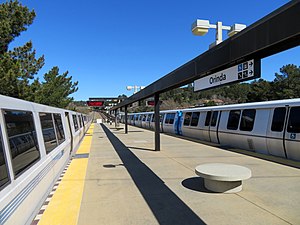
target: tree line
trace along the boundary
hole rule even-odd
[[[48,72],[43,75],[43,79],[41,82],[37,76],[39,71],[45,64],[45,56],[36,57],[36,51],[33,47],[33,43],[29,41],[22,46],[13,48],[11,51],[8,46],[23,32],[32,24],[36,15],[35,11],[28,9],[28,7],[24,6],[17,0],[10,0],[0,5],[0,88],[0,94],[35,102],[62,108],[66,108],[73,99],[70,95],[78,90],[78,82],[72,82],[72,76],[68,77],[68,71],[61,73],[59,71],[59,67],[55,66]]]

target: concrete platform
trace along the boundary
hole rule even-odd
[[[95,124],[92,140],[92,144],[89,152],[87,169],[84,186],[79,215],[65,215],[69,217],[76,217],[77,224],[83,225],[104,224],[169,224],[173,225],[182,224],[228,224],[232,225],[251,224],[300,224],[300,169],[295,168],[226,150],[162,134],[161,139],[161,151],[157,152],[153,151],[154,147],[154,132],[129,126],[129,134],[124,134],[122,127],[116,129],[112,126]],[[245,166],[252,171],[252,178],[243,182],[243,192],[228,195],[211,192],[205,189],[203,179],[195,175],[194,169],[197,165],[206,163],[227,163]]]

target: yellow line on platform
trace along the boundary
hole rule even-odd
[[[88,158],[77,158],[73,159],[69,167],[57,189],[54,194],[41,219],[38,224],[41,225],[73,225],[77,224],[78,217],[82,198],[87,167],[88,162]],[[78,150],[76,154],[89,153],[91,144],[92,137],[94,125],[93,123],[88,130],[87,134],[92,136],[85,136],[83,141]]]
[[[89,129],[85,135],[85,136],[81,144],[80,143],[80,148],[77,150],[76,154],[80,154],[89,153],[90,151],[90,149],[92,137],[94,127],[94,123],[93,125],[92,123]]]

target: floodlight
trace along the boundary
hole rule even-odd
[[[132,86],[128,86],[125,88],[129,91],[132,90],[133,87]]]
[[[192,25],[191,28],[194,35],[201,36],[205,35],[208,31],[208,30],[210,27],[209,21],[207,20],[201,20],[197,19]]]
[[[227,34],[230,38],[232,36],[234,35],[242,30],[246,28],[246,25],[242,24],[234,24],[234,26],[233,24]]]

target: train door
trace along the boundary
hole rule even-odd
[[[175,133],[175,135],[178,129],[177,128],[178,121],[176,124],[175,116],[176,117],[175,113],[171,112],[173,113],[169,112],[171,113],[166,113],[165,119],[163,124],[163,128],[164,132],[169,133]]]
[[[160,130],[163,134],[164,130],[163,132],[163,126],[164,116],[165,114],[164,113],[160,113]]]
[[[286,151],[287,158],[299,161],[300,159],[300,110],[300,106],[296,106],[298,107],[291,107],[289,111],[288,122],[286,127],[285,138],[285,143],[284,143]]]
[[[67,122],[67,126],[70,134],[69,138],[70,140],[70,154],[72,153],[73,147],[73,135],[71,127],[70,117],[69,116],[69,112],[65,112],[65,117]]]
[[[86,128],[85,123],[83,117],[83,115],[81,115],[81,119],[83,126],[84,130],[83,128],[84,134],[86,132]]]
[[[211,117],[210,123],[209,130],[210,141],[214,143],[219,143],[218,134],[219,119],[221,115],[221,111],[219,114],[219,111],[213,111]]]
[[[215,143],[219,143],[218,136],[218,125],[219,111],[208,111],[206,115],[205,124],[205,129],[203,132],[204,140]]]
[[[270,122],[267,134],[267,142],[268,150],[269,154],[286,158],[285,148],[284,141],[285,127],[285,123],[287,115],[288,108],[286,107],[280,107],[273,109],[271,115],[272,120],[270,120]]]
[[[211,142],[210,131],[210,124],[212,113],[212,111],[207,111],[206,114],[204,127],[203,132],[203,140],[206,141]]]

